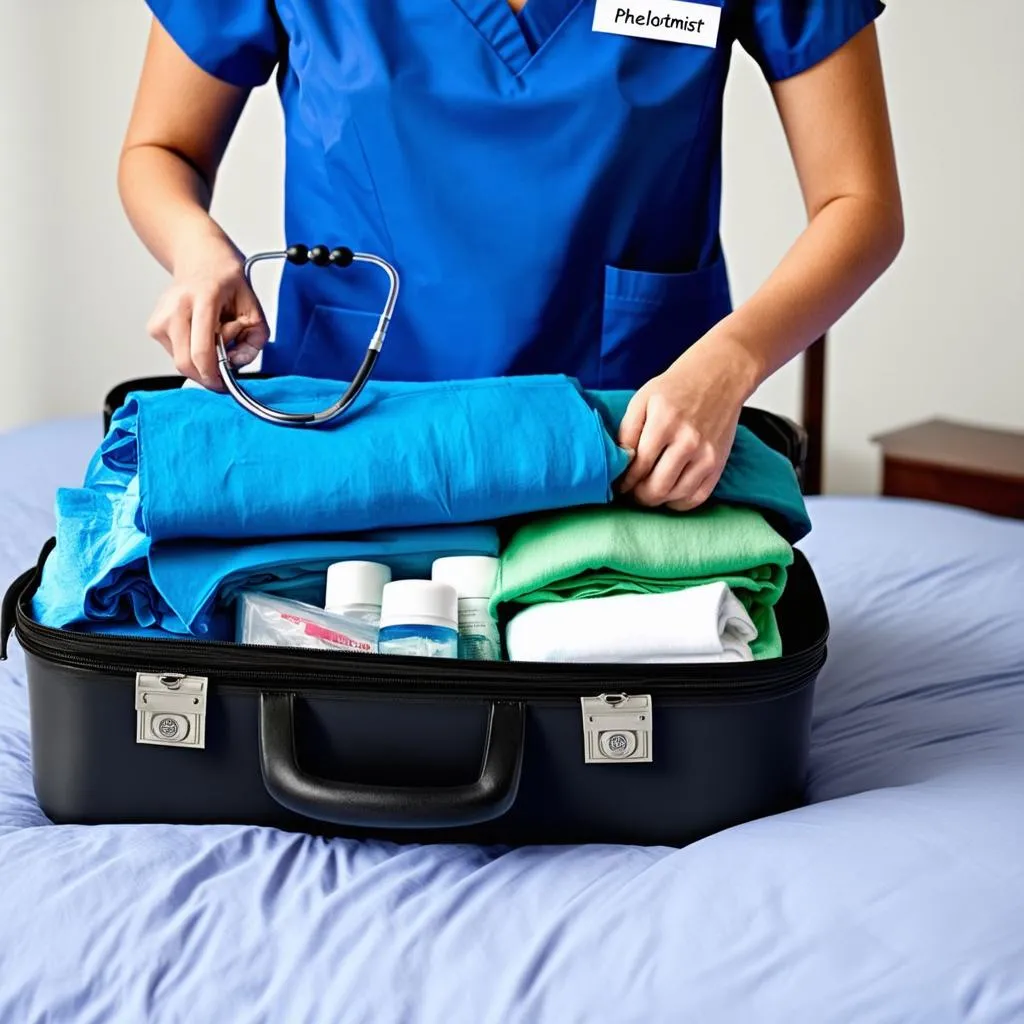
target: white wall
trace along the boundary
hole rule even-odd
[[[1024,69],[1018,52],[1024,33],[1024,5],[1017,0],[987,0],[984,17],[962,18],[963,5],[952,0],[894,0],[879,24],[906,202],[908,241],[896,266],[833,331],[830,364],[827,485],[832,491],[867,491],[876,488],[877,457],[868,437],[881,430],[936,413],[1024,429],[1024,294],[1018,245],[1024,234]],[[169,371],[162,351],[145,336],[144,323],[166,277],[136,241],[121,212],[115,189],[116,160],[142,55],[148,20],[143,0],[0,0],[0,231],[25,251],[13,255],[7,240],[0,248],[0,428],[55,415],[95,412],[108,386],[128,376]],[[769,93],[752,64],[738,54],[727,103],[725,236],[737,300],[753,290],[803,226],[799,194]],[[275,96],[270,88],[254,96],[226,159],[214,210],[243,249],[266,247],[281,241],[281,125]],[[757,401],[791,415],[798,410],[799,375],[791,366],[766,385]],[[273,287],[261,290],[273,317]]]
[[[117,161],[144,51],[150,17],[142,0],[40,0],[31,4],[0,0],[0,139],[0,233],[25,245],[27,255],[12,255],[6,242],[0,246],[0,428],[56,415],[98,411],[109,386],[130,376],[174,372],[164,352],[145,335],[145,321],[168,278],[132,234],[115,191]],[[241,247],[272,247],[281,240],[281,120],[275,94],[269,88],[253,97],[227,156],[215,208]],[[270,317],[274,315],[273,285],[264,296]]]
[[[873,491],[877,486],[879,461],[868,437],[893,427],[937,415],[1024,430],[1024,267],[1019,250],[1024,231],[1024,75],[1020,46],[1024,35],[1024,5],[1018,0],[986,0],[970,18],[956,0],[894,0],[878,23],[904,197],[908,239],[895,265],[836,327],[831,338],[828,395],[826,490]],[[753,289],[787,247],[802,218],[799,195],[772,104],[749,62],[741,60],[731,81],[726,136],[727,193],[724,226],[738,300]],[[758,401],[792,415],[798,408],[799,375],[789,367],[766,385]]]

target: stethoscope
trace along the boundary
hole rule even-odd
[[[366,253],[357,253],[346,247],[340,247],[330,250],[322,244],[309,249],[304,245],[293,245],[284,251],[270,251],[254,254],[246,259],[243,270],[248,285],[252,288],[251,272],[254,265],[262,261],[282,259],[295,265],[346,268],[355,263],[367,263],[379,267],[386,273],[389,283],[388,296],[362,363],[344,394],[330,407],[318,413],[288,413],[265,406],[250,395],[239,384],[222,338],[217,337],[217,350],[220,375],[228,391],[243,408],[264,421],[281,426],[319,426],[331,422],[343,414],[359,396],[372,373],[386,336],[394,311],[399,289],[399,276],[395,268],[381,257]]]

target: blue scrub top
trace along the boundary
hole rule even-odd
[[[881,0],[708,0],[721,13],[717,46],[704,46],[594,32],[595,0],[529,0],[519,17],[501,0],[147,0],[155,15],[188,56],[209,73],[233,84],[254,88],[276,73],[286,124],[285,232],[288,243],[342,245],[379,254],[396,264],[403,280],[396,315],[376,371],[381,379],[420,381],[547,373],[569,373],[591,388],[636,388],[655,376],[732,309],[719,231],[723,94],[734,41],[752,55],[770,81],[797,74],[831,54],[882,12]],[[275,340],[263,357],[268,372],[350,379],[362,357],[387,290],[382,274],[369,265],[344,270],[286,266],[282,280]],[[643,0],[623,0],[619,6],[647,10]]]

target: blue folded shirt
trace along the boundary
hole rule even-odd
[[[84,489],[62,489],[57,496],[57,545],[45,564],[41,584],[33,599],[33,615],[43,626],[112,633],[139,628],[175,635],[191,635],[210,640],[233,640],[233,603],[242,590],[255,589],[323,606],[326,569],[332,562],[355,559],[377,561],[391,566],[393,578],[429,578],[434,557],[449,555],[498,555],[499,539],[494,526],[466,525],[369,532],[342,537],[308,537],[238,543],[211,541],[154,542],[136,526],[137,496]]]
[[[98,489],[125,490],[137,478],[139,527],[155,542],[190,537],[240,539],[356,532],[398,527],[483,522],[515,515],[610,501],[613,483],[625,470],[629,457],[616,445],[601,416],[573,379],[554,375],[446,383],[370,383],[347,415],[327,428],[297,429],[271,425],[249,414],[228,396],[195,389],[132,394],[116,415],[85,483]],[[341,384],[306,378],[290,377],[247,383],[252,394],[262,402],[291,412],[327,407],[345,388]]]

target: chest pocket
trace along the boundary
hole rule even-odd
[[[600,383],[601,388],[637,388],[668,368],[677,357],[731,312],[731,298],[725,260],[720,256],[713,264],[690,273],[652,273],[609,266],[605,267],[601,338]]]

